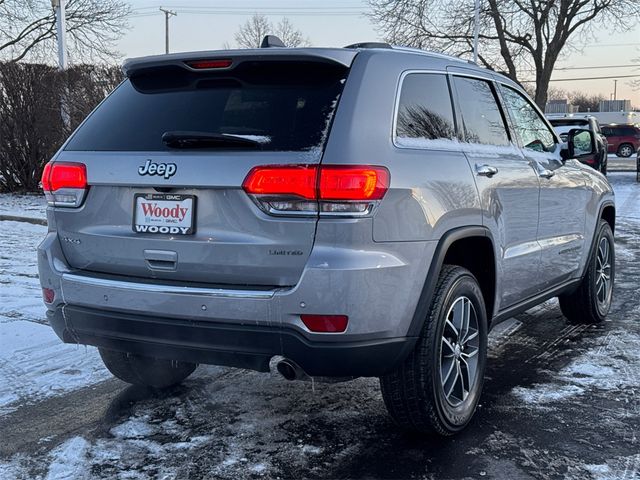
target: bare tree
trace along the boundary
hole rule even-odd
[[[626,30],[637,24],[640,13],[640,0],[484,0],[480,18],[480,35],[479,62],[489,68],[503,72],[516,81],[524,78],[523,70],[530,69],[535,72],[535,101],[541,108],[545,106],[551,73],[560,55],[578,47],[576,40],[589,37],[600,26],[604,26],[609,30]],[[469,0],[369,0],[372,10],[370,15],[388,41],[399,44],[421,48],[430,48],[457,55],[463,55],[472,53],[474,2]]]
[[[20,62],[0,63],[0,192],[32,192],[37,190],[43,166],[60,146],[69,133],[69,128],[74,129],[86,116],[122,79],[120,68],[104,66],[79,65],[62,72],[53,66]],[[71,125],[66,125],[61,116],[61,97],[65,95]]]
[[[265,15],[255,14],[241,26],[235,35],[235,40],[239,48],[258,48],[265,36],[271,34],[276,35],[283,40],[284,44],[290,47],[309,46],[310,42],[303,34],[300,30],[296,29],[292,23],[286,18],[282,18],[280,22],[274,26]]]
[[[131,11],[129,4],[124,0],[68,0],[66,4],[67,42],[74,61],[106,60],[114,58],[117,54],[114,49],[115,43],[127,27],[126,20]],[[56,48],[56,37],[55,14],[49,0],[0,0],[0,59],[7,61],[17,61],[25,58],[40,59],[50,55]]]
[[[303,33],[299,30],[295,28],[288,18],[284,17],[275,27],[274,32],[283,42],[287,47],[305,47],[310,46],[310,42],[308,38],[303,36]]]

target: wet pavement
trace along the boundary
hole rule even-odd
[[[65,394],[22,405],[0,419],[0,478],[211,478],[413,478],[436,479],[486,478],[509,479],[640,479],[640,401],[640,305],[638,301],[640,273],[640,185],[635,185],[628,173],[609,176],[616,189],[620,188],[616,234],[617,272],[614,303],[606,323],[596,326],[570,326],[561,314],[556,301],[550,301],[497,326],[491,334],[488,364],[482,402],[469,427],[460,435],[447,439],[420,436],[400,431],[387,416],[376,379],[362,379],[336,384],[289,382],[273,375],[203,365],[181,386],[160,394],[110,379]]]

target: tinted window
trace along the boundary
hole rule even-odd
[[[487,81],[462,77],[454,77],[454,83],[458,96],[460,108],[462,115],[465,142],[504,146],[509,144],[509,140],[503,119],[496,101],[495,95],[491,86]]]
[[[448,84],[446,76],[441,74],[409,74],[404,79],[400,98],[397,121],[396,134],[400,140],[404,138],[441,139],[451,139],[455,137],[455,132],[452,106]]]
[[[168,131],[180,131],[243,135],[260,141],[264,150],[299,151],[321,146],[338,98],[342,90],[347,71],[344,67],[308,62],[244,62],[231,71],[210,73],[189,72],[176,66],[138,76],[126,81],[92,114],[67,145],[67,150],[97,151],[156,151],[169,149],[162,141],[162,134]]]
[[[506,87],[503,90],[505,105],[511,116],[516,134],[524,147],[536,151],[544,151],[549,152],[555,150],[555,140],[553,134],[540,115],[523,95],[510,88]]]

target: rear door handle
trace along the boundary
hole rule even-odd
[[[544,169],[539,172],[539,176],[543,178],[549,179],[555,175],[555,172],[552,170]]]
[[[491,177],[496,174],[498,173],[498,168],[485,164],[480,165],[476,164],[476,171],[478,175],[482,176]]]

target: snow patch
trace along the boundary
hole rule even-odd
[[[525,403],[530,404],[546,404],[552,402],[560,401],[583,393],[584,389],[580,387],[573,385],[541,384],[535,384],[531,387],[516,387],[511,391],[515,396]]]
[[[56,448],[51,452],[52,462],[50,463],[46,479],[49,480],[78,480],[90,478],[90,473],[87,467],[87,455],[90,444],[84,439],[80,437],[74,437]]]

